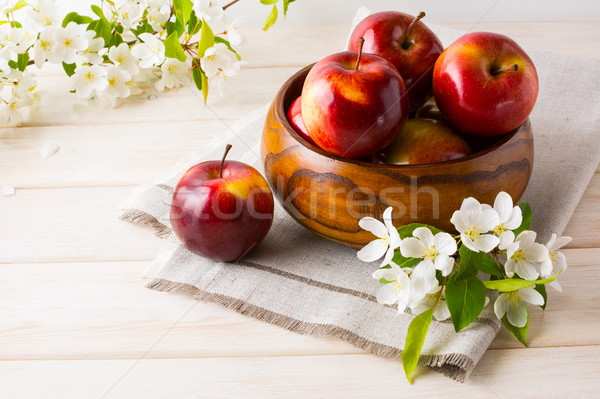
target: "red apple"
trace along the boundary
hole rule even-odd
[[[521,47],[511,39],[503,35],[484,32],[466,34],[453,43],[442,53],[435,64],[433,81],[435,101],[450,124],[466,134],[486,136],[498,136],[514,130],[524,122],[533,109],[538,93],[538,76],[533,62]]]
[[[301,108],[301,96],[299,96],[291,105],[288,111],[287,116],[288,120],[297,133],[305,140],[311,144],[316,145],[310,136],[306,128],[302,117]]]
[[[174,191],[170,213],[171,223],[174,231],[187,249],[199,255],[218,261],[233,261],[241,258],[261,242],[268,232],[272,223],[274,207],[273,195],[268,184],[259,172],[249,165],[235,161],[225,161],[225,157],[232,146],[228,145],[222,160],[203,162],[192,167],[183,175]]]
[[[350,158],[358,158],[372,154],[388,145],[399,132],[408,116],[408,99],[404,82],[397,70],[385,59],[376,55],[346,51],[328,56],[315,64],[307,75],[302,92],[301,108],[304,121],[310,136],[319,147],[333,154]]]
[[[409,119],[405,124],[402,130],[395,140],[379,154],[375,156],[375,162],[390,164],[421,164],[442,162],[463,157],[472,153],[472,149],[456,130],[443,121],[428,119]]]
[[[363,51],[379,55],[391,62],[399,71],[406,84],[410,101],[410,110],[413,111],[420,107],[432,94],[432,79],[434,63],[443,50],[443,45],[436,35],[420,20],[426,15],[423,11],[416,17],[404,13],[393,11],[375,13],[361,21],[354,30],[350,38],[349,50],[358,51],[358,37],[364,37],[365,43]]]

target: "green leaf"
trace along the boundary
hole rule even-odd
[[[485,300],[485,290],[484,285],[481,280],[475,276],[460,280],[455,278],[454,274],[448,281],[446,285],[445,295],[447,304],[450,311],[452,323],[457,332],[472,323],[479,315],[484,308]]]
[[[425,227],[429,228],[434,235],[440,232],[442,232],[442,230],[430,225],[419,223],[411,223],[413,224],[404,225],[397,228],[399,234],[402,239],[409,237],[413,237],[413,233],[416,228],[421,227]]]
[[[20,54],[18,54],[17,59],[17,69],[22,72],[25,71],[25,70],[28,65],[29,59],[30,59],[29,55],[27,52]]]
[[[72,12],[68,14],[67,14],[63,20],[61,25],[63,28],[67,26],[69,22],[74,22],[77,24],[87,24],[93,21],[91,17],[79,15],[77,12]]]
[[[201,68],[199,67],[200,63],[199,59],[194,59],[193,61],[196,66],[192,71],[194,83],[199,91],[202,91],[202,85]]]
[[[18,69],[18,67],[17,62],[13,60],[9,60],[8,63],[9,67],[12,69]]]
[[[526,339],[526,335],[528,330],[529,324],[529,312],[527,308],[527,321],[524,327],[519,328],[512,325],[508,320],[506,314],[503,318],[503,324],[522,344],[527,347]]]
[[[4,13],[7,14],[14,12],[19,10],[27,5],[27,2],[23,0],[19,0],[15,5],[15,6],[5,11]]]
[[[476,265],[479,270],[489,275],[499,277],[503,277],[494,259],[488,254],[484,254],[483,259]]]
[[[263,28],[264,31],[266,31],[276,22],[278,15],[278,10],[276,4],[274,4],[271,12],[267,18],[266,17],[265,25]]]
[[[101,18],[101,19],[93,21],[88,25],[87,30],[91,30],[96,33],[95,38],[102,37],[105,44],[109,44],[111,40],[112,28],[110,22],[105,18]]]
[[[76,68],[76,64],[75,63],[69,64],[64,63],[66,62],[62,62],[62,65],[64,70],[68,77],[71,77],[75,72]]]
[[[280,0],[260,0],[261,3],[266,5],[270,5],[275,4]]]
[[[209,89],[208,79],[206,75],[203,70],[200,70],[201,79],[203,96],[205,105],[206,105]]]
[[[286,17],[290,0],[283,0],[283,8],[284,18]]]
[[[232,51],[236,56],[238,60],[241,60],[241,57],[237,52],[226,39],[223,38],[218,36],[215,36],[214,38],[215,42],[220,43],[222,43],[226,45],[230,51]]]
[[[525,280],[518,278],[504,279],[500,279],[492,281],[484,281],[483,283],[486,288],[496,290],[502,292],[509,292],[516,291],[523,288],[536,284],[546,284],[555,280],[562,271],[561,269],[557,274],[551,277],[543,279],[532,281]]]
[[[195,11],[192,11],[188,24],[188,33],[189,35],[193,35],[197,33],[200,29],[202,24],[197,18]]]
[[[203,57],[206,50],[214,45],[215,41],[215,37],[209,25],[203,20],[202,25],[199,43],[198,44],[198,48],[197,53],[199,58]]]
[[[91,8],[92,12],[102,19],[103,18],[105,18],[104,14],[102,10],[99,6],[94,4],[95,5],[91,5]]]
[[[515,235],[515,237],[517,236],[522,232],[526,230],[530,227],[532,220],[532,212],[530,206],[527,202],[523,201],[517,206],[519,206],[522,212],[522,217],[523,217],[521,225],[518,228],[513,231]]]
[[[193,5],[191,0],[173,0],[173,5],[175,17],[177,22],[176,26],[178,33],[178,38],[185,32],[185,28],[188,23],[190,19],[190,15],[192,11],[192,7]]]
[[[165,45],[165,56],[169,58],[175,58],[182,62],[184,62],[187,58],[181,45],[178,38],[179,37],[177,32],[172,32],[167,38],[164,43]]]
[[[419,263],[422,259],[418,258],[407,258],[401,255],[400,251],[396,251],[393,256],[392,261],[402,268],[409,268],[414,266]]]
[[[483,262],[483,257],[485,254],[481,252],[476,252],[472,251],[464,245],[460,245],[459,252],[460,257],[459,266],[458,270],[454,273],[453,278],[457,280],[469,279],[471,277],[477,274],[478,269],[478,265]]]
[[[417,367],[423,344],[431,322],[434,309],[432,308],[416,316],[411,322],[409,326],[404,348],[401,353],[401,357],[406,376],[409,383],[413,384],[412,374]]]
[[[539,292],[542,296],[544,300],[544,304],[540,306],[543,310],[545,310],[547,303],[547,294],[546,290],[545,285],[539,285],[539,284],[535,286],[535,290]]]

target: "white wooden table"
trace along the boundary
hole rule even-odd
[[[193,92],[185,88],[151,97],[130,98],[114,109],[88,106],[66,91],[66,79],[57,69],[45,68],[39,74],[40,88],[46,92],[41,110],[25,128],[0,130],[0,185],[9,184],[18,188],[15,197],[0,197],[0,398],[96,397],[155,398],[201,397],[212,398],[328,398],[432,396],[492,398],[535,397],[600,397],[600,207],[600,174],[596,173],[567,230],[575,239],[566,252],[570,268],[561,277],[564,293],[549,292],[550,304],[545,312],[533,309],[528,348],[523,348],[509,333],[501,332],[466,383],[461,385],[425,368],[419,368],[415,386],[408,386],[399,361],[379,358],[334,338],[298,335],[212,304],[196,303],[185,297],[145,290],[141,274],[156,256],[162,243],[146,228],[119,222],[119,204],[137,185],[153,180],[193,149],[199,150],[241,116],[269,102],[281,84],[299,68],[340,49],[345,41],[347,26],[290,28],[281,23],[270,32],[248,31],[248,44],[242,52],[249,64],[231,81],[229,94],[222,99],[213,91],[207,110]],[[480,23],[475,29],[502,32],[525,44],[600,61],[600,21],[571,23]],[[40,150],[47,141],[61,144],[60,152],[49,160],[40,157]],[[452,24],[466,30],[472,24]]]

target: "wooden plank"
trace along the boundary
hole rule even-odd
[[[147,227],[129,224],[119,220],[119,204],[133,191],[134,187],[113,187],[106,188],[21,190],[13,197],[1,197],[0,216],[0,263],[14,262],[93,261],[120,260],[151,260],[156,257],[163,241],[155,237]]]
[[[146,281],[140,276],[150,262],[76,262],[70,263],[0,264],[0,290],[4,298],[10,298],[10,306],[0,322],[0,359],[90,359],[135,358],[146,351],[164,334],[168,332],[146,357],[152,358],[267,356],[363,353],[349,344],[336,338],[299,335],[236,313],[213,304],[196,303],[187,296],[155,292],[144,288]],[[600,249],[566,250],[570,266],[560,279],[565,292],[561,294],[549,289],[549,304],[545,312],[532,307],[529,340],[530,347],[546,347],[600,344],[600,302],[596,300],[595,283],[600,280]],[[491,348],[519,348],[523,346],[509,333],[503,331],[493,343]]]
[[[438,397],[442,391],[444,398],[572,397],[596,397],[600,386],[597,376],[600,371],[600,346],[561,348],[496,350],[486,354],[467,383],[460,384],[443,377],[432,371],[419,368],[416,373],[417,381],[411,386],[406,382],[400,362],[368,355],[267,357],[212,358],[123,360],[41,361],[0,361],[0,367],[3,383],[0,388],[4,397],[35,398],[62,398],[66,392],[76,397],[145,398],[183,397],[216,398],[244,397],[251,398],[303,398],[313,397],[344,398],[385,397],[391,394],[421,398]]]
[[[598,205],[600,202],[600,174],[595,173],[592,178],[590,183],[580,201],[565,230],[564,235],[572,236],[574,239],[569,245],[569,247],[576,248],[583,248],[600,247],[600,213]]]

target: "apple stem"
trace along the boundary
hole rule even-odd
[[[358,70],[359,68],[360,63],[362,54],[363,47],[365,39],[363,37],[359,37],[359,48],[358,55],[355,67],[355,70]]]
[[[409,45],[409,42],[408,42],[410,34],[412,30],[418,21],[426,16],[426,13],[422,10],[411,22],[408,27],[404,35],[404,37],[402,43],[402,48],[407,49],[408,49]]]
[[[223,174],[223,168],[226,157],[227,156],[229,151],[231,150],[232,146],[231,144],[227,144],[220,164],[219,174],[219,178],[221,178],[223,177],[222,172]]]
[[[497,75],[505,72],[514,71],[518,71],[518,65],[516,64],[513,65],[497,69],[491,73],[495,76]]]

